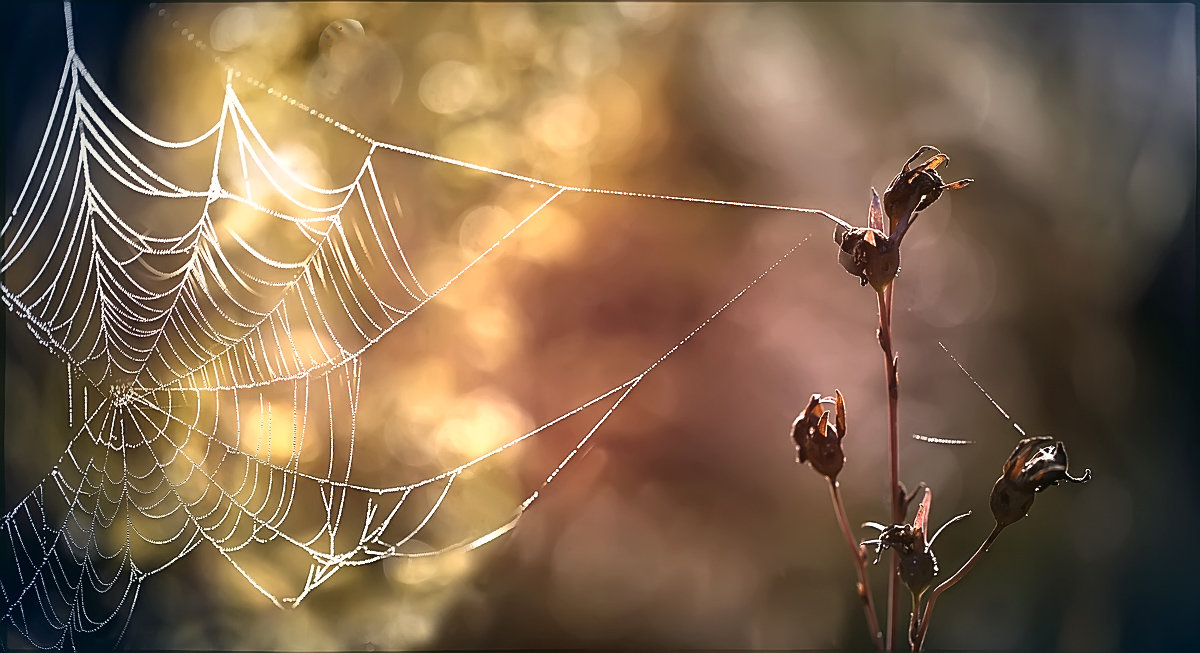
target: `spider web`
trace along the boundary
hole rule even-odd
[[[421,557],[475,549],[508,532],[647,375],[791,254],[799,243],[644,369],[524,433],[516,433],[480,454],[411,482],[389,486],[361,483],[352,478],[364,371],[363,354],[432,303],[545,209],[568,194],[599,193],[825,214],[814,210],[564,186],[377,141],[271,88],[269,95],[361,141],[365,150],[356,174],[345,184],[326,187],[297,175],[251,119],[233,82],[269,90],[230,67],[218,119],[193,139],[170,142],[143,131],[110,100],[75,51],[70,5],[64,8],[67,54],[44,134],[23,186],[4,222],[0,266],[3,303],[65,368],[71,439],[49,474],[4,515],[4,536],[10,556],[1,583],[6,627],[39,648],[76,648],[84,635],[124,632],[143,583],[201,546],[211,547],[276,606],[297,605],[340,570],[398,557]],[[418,278],[395,227],[403,214],[388,173],[395,160],[416,158],[525,187],[532,208],[472,261],[445,279]],[[514,503],[509,518],[483,525],[469,518],[474,534],[430,548],[440,535],[433,523],[457,487],[485,462],[568,421],[574,435],[566,454],[553,460],[537,489]],[[299,569],[263,577],[247,560],[269,546],[279,569]],[[162,173],[204,160],[203,175]]]

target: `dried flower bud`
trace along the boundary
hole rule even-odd
[[[1021,519],[1027,515],[1037,493],[1048,487],[1064,482],[1083,483],[1091,479],[1090,469],[1086,470],[1082,477],[1075,478],[1069,474],[1067,453],[1062,442],[1056,442],[1050,436],[1039,436],[1024,439],[1020,441],[1002,468],[1002,474],[995,483],[990,498],[992,512],[999,527],[1003,528]]]
[[[931,505],[931,492],[927,487],[924,496],[912,525],[906,524],[899,524],[886,527],[872,521],[863,525],[880,531],[880,537],[862,542],[861,546],[876,545],[876,564],[885,549],[891,548],[897,552],[899,559],[899,576],[915,597],[919,597],[931,584],[938,571],[937,561],[931,547],[936,539],[946,527],[970,514],[966,513],[954,517],[941,527],[932,537],[928,537],[928,521]]]
[[[813,394],[804,410],[794,421],[792,429],[792,437],[797,449],[797,463],[807,463],[815,470],[833,482],[844,465],[845,459],[841,444],[846,432],[846,424],[844,399],[840,391],[835,390],[834,424],[829,424],[829,410],[822,405],[822,399],[819,394]]]
[[[918,149],[903,166],[902,170],[885,191],[883,199],[883,207],[889,219],[889,235],[897,246],[908,228],[915,220],[918,212],[927,208],[938,199],[945,190],[963,188],[974,180],[964,179],[948,184],[944,183],[936,168],[950,160],[934,147],[925,145]],[[929,151],[937,153],[915,169],[910,167],[920,156]]]
[[[948,162],[948,157],[931,146],[922,146],[904,165],[901,171],[885,191],[882,202],[873,188],[867,227],[849,228],[840,224],[835,230],[834,239],[840,245],[839,261],[846,270],[860,279],[862,286],[870,283],[877,292],[882,292],[894,279],[900,268],[900,245],[905,234],[919,212],[932,204],[945,190],[961,188],[973,181],[967,178],[946,185],[936,170],[941,164]],[[915,169],[910,165],[929,150],[937,154]],[[884,214],[888,217],[888,233],[884,233]]]
[[[871,284],[877,291],[881,291],[895,278],[900,266],[899,249],[881,232],[883,211],[878,193],[872,188],[872,200],[869,212],[868,227],[861,227],[848,230],[842,229],[835,230],[835,240],[840,244],[839,261],[846,270],[860,279],[861,285]]]

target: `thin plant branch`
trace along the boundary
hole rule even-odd
[[[892,300],[893,284],[890,283],[877,293],[879,306],[879,324],[878,339],[884,354],[885,378],[887,388],[889,436],[888,442],[889,462],[889,490],[891,498],[892,524],[904,522],[903,492],[899,481],[898,432],[898,379],[892,341]],[[894,650],[895,630],[898,620],[899,600],[898,555],[892,553],[889,570],[886,642],[886,650]]]
[[[912,605],[912,610],[910,614],[909,633],[909,639],[910,645],[913,651],[919,650],[916,642],[919,635],[919,630],[921,623],[918,616],[920,609],[921,596],[914,592],[911,599]]]
[[[868,579],[866,557],[853,534],[841,497],[837,481],[829,480],[829,486],[835,512],[845,538],[854,558],[859,578],[858,593],[862,602],[872,640],[878,650],[883,651],[882,635],[876,615],[873,598]]]
[[[929,625],[931,614],[938,596],[961,580],[974,565],[983,553],[987,551],[1003,529],[1002,525],[996,524],[989,535],[985,539],[980,546],[955,574],[934,588],[931,592],[923,613],[917,635],[913,640],[913,651],[921,651]]]

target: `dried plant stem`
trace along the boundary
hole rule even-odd
[[[904,522],[903,500],[899,477],[898,439],[898,380],[895,356],[892,343],[892,300],[893,284],[888,284],[882,291],[878,292],[879,314],[879,322],[878,339],[885,356],[885,378],[887,387],[888,401],[890,490],[892,513],[892,523],[899,524]],[[886,651],[894,650],[895,630],[898,621],[899,599],[898,557],[894,551],[890,558],[888,592]]]
[[[913,652],[918,650],[917,642],[918,632],[920,625],[918,616],[920,609],[920,602],[921,598],[919,594],[914,593],[912,596],[912,610],[910,615],[909,634],[909,641]]]
[[[962,566],[956,573],[933,589],[926,604],[920,624],[919,631],[913,641],[913,651],[921,651],[928,627],[932,610],[939,595],[961,580],[974,565],[981,555],[988,550],[1003,528],[998,523],[976,551]]]
[[[841,497],[837,481],[831,479],[829,483],[834,509],[844,536],[854,558],[859,578],[858,593],[862,602],[872,640],[878,650],[883,651],[882,634],[879,627],[868,579],[866,557],[853,534]]]

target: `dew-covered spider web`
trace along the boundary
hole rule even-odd
[[[431,556],[477,548],[506,533],[654,370],[801,245],[795,244],[691,331],[684,333],[616,384],[592,389],[582,401],[554,409],[552,417],[485,443],[459,448],[460,464],[413,463],[421,475],[387,484],[360,481],[362,432],[388,426],[359,423],[372,368],[364,358],[381,341],[405,340],[408,322],[431,311],[493,254],[564,198],[595,193],[826,214],[815,210],[617,192],[557,184],[378,141],[230,67],[217,120],[187,140],[166,140],[144,130],[112,101],[74,49],[71,6],[64,9],[66,56],[43,136],[18,194],[6,208],[0,264],[4,305],[64,368],[70,441],[51,470],[4,515],[5,568],[2,584],[5,629],[38,648],[75,648],[81,635],[124,632],[144,583],[201,546],[215,551],[276,606],[297,605],[339,571],[394,558]],[[440,275],[417,272],[402,233],[407,196],[394,181],[414,162],[491,183],[516,216],[473,259]],[[362,151],[350,179],[332,184],[305,178],[246,110],[246,93],[292,106],[299,118],[356,140]],[[568,447],[544,460],[532,491],[508,495],[507,504],[473,512],[479,496],[458,489],[492,472],[486,464],[550,432],[567,433]],[[266,555],[274,562],[269,575],[256,563]]]

